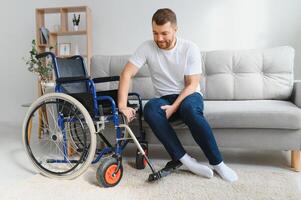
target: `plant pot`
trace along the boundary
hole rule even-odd
[[[74,25],[73,28],[74,31],[78,31],[79,28],[78,25]]]
[[[55,84],[55,82],[51,81],[46,81],[48,82],[42,81],[41,80],[41,84],[42,94],[43,94],[51,92],[54,92]]]

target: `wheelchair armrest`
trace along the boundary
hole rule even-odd
[[[139,94],[137,93],[128,93],[128,96],[133,96],[137,97],[139,105],[138,104],[139,108],[139,111],[142,116],[142,100]]]
[[[65,83],[70,83],[82,81],[90,80],[90,77],[80,76],[76,77],[66,77],[58,78],[56,79],[56,83],[60,84]]]
[[[135,96],[138,100],[138,104],[139,104],[138,106],[139,110],[138,108],[139,116],[139,129],[143,132],[144,132],[142,124],[142,117],[143,113],[142,100],[139,94],[138,93],[134,93],[134,92],[132,93],[128,93],[128,96]],[[144,137],[146,136],[142,136],[142,137],[144,141]]]
[[[135,96],[139,102],[139,105],[141,103],[142,105],[142,100],[139,94],[137,93],[133,93],[135,92],[132,93],[128,93],[128,96]]]
[[[111,76],[109,77],[101,77],[92,79],[94,83],[102,83],[106,82],[119,81],[120,77],[118,76]]]

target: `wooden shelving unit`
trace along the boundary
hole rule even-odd
[[[59,56],[58,53],[58,37],[62,36],[66,37],[79,35],[85,37],[86,48],[84,53],[81,54],[86,58],[86,62],[88,73],[90,73],[90,60],[92,56],[92,23],[91,10],[86,6],[80,6],[76,7],[68,7],[46,8],[36,8],[36,36],[37,48],[39,52],[45,52],[46,49],[52,47],[57,47],[54,49],[54,53]],[[59,32],[49,32],[49,39],[47,44],[42,44],[41,39],[40,32],[40,28],[45,26],[45,22],[47,14],[56,14],[60,15],[58,24],[60,24]],[[83,13],[86,18],[81,18],[81,21],[85,20],[85,26],[84,30],[80,30],[76,31],[69,29],[69,23],[72,23],[72,19],[67,16],[71,13]]]
[[[92,23],[91,10],[86,6],[80,6],[76,7],[68,7],[46,8],[37,8],[35,12],[36,12],[36,41],[37,49],[39,53],[45,52],[47,50],[51,47],[54,47],[53,53],[54,53],[58,56],[58,40],[60,36],[68,37],[71,36],[80,36],[85,37],[85,51],[82,51],[81,54],[86,60],[86,65],[88,73],[90,73],[90,62],[92,54]],[[55,23],[59,25],[59,29],[54,32],[49,32],[48,36],[48,42],[45,44],[42,43],[41,38],[40,28],[44,27],[50,30],[50,27],[46,27],[47,15],[52,15],[50,14],[55,14],[59,15],[59,20]],[[83,14],[83,18],[81,14],[81,24],[85,19],[85,27],[81,30],[75,31],[69,28],[69,23],[72,23],[72,17],[70,20],[70,14],[72,15],[74,13],[78,13]],[[43,126],[42,113],[45,112],[46,114],[46,110],[42,110],[44,111],[39,111],[39,126],[38,124],[39,138],[42,133],[41,131]],[[41,81],[39,79],[38,84],[38,96],[42,96],[43,92],[41,85]],[[30,123],[30,131],[31,133],[31,121]],[[61,57],[67,57],[66,55]]]

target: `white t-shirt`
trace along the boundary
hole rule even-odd
[[[189,41],[179,38],[177,38],[176,44],[174,48],[170,50],[164,50],[159,48],[156,43],[152,40],[146,41],[140,45],[134,54],[130,57],[129,61],[137,67],[140,68],[146,63],[148,64],[151,77],[156,94],[155,93],[156,97],[160,97],[166,95],[175,94],[179,94],[183,90],[185,86],[184,81],[184,75],[202,74],[202,63],[200,51],[198,47],[193,43]],[[195,91],[201,94],[200,89],[200,85]]]

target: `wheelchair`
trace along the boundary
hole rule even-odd
[[[160,174],[155,171],[147,155],[148,149],[147,143],[145,140],[145,133],[142,128],[142,102],[140,96],[136,93],[130,93],[129,96],[133,96],[138,99],[138,104],[127,104],[137,110],[139,126],[139,137],[136,137],[127,124],[126,119],[118,110],[116,105],[117,99],[117,90],[96,91],[96,84],[106,83],[113,81],[119,81],[119,76],[96,78],[92,80],[88,75],[85,67],[83,58],[80,56],[75,56],[67,58],[62,58],[56,57],[52,52],[47,52],[37,55],[38,59],[46,57],[50,57],[53,64],[55,80],[56,84],[54,93],[49,93],[42,96],[32,103],[28,110],[23,123],[22,132],[22,137],[26,152],[36,169],[42,174],[50,178],[63,179],[73,179],[84,173],[91,164],[100,163],[96,173],[98,183],[104,187],[111,187],[117,185],[121,179],[123,174],[122,157],[122,152],[130,141],[137,145],[136,160],[136,169],[143,169],[148,165],[152,172],[150,180],[156,180],[160,178]],[[116,133],[116,137],[113,144],[106,138],[107,134],[113,134],[105,131],[110,126]]]

